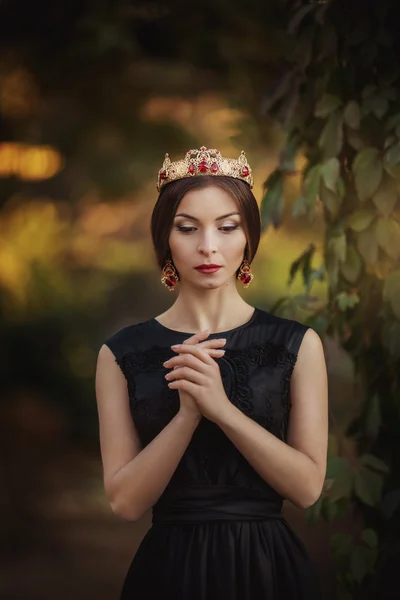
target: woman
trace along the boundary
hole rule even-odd
[[[152,506],[153,521],[136,554],[125,579],[120,599],[129,600],[156,598],[179,600],[313,600],[321,597],[318,582],[305,549],[281,515],[283,498],[304,509],[319,499],[325,476],[327,444],[327,380],[323,348],[318,334],[296,321],[277,317],[243,301],[236,287],[236,277],[247,287],[252,281],[251,265],[260,239],[260,217],[257,203],[251,191],[253,179],[243,151],[238,160],[223,158],[217,150],[189,150],[184,159],[171,163],[167,154],[158,178],[159,197],[153,211],[151,227],[154,247],[163,273],[162,281],[172,292],[179,281],[179,294],[169,310],[147,321],[125,327],[106,340],[99,353],[96,378],[96,386],[105,489],[114,512],[123,518],[137,521]]]

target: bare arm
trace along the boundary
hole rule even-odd
[[[328,433],[327,398],[327,374],[322,343],[315,331],[309,329],[304,336],[291,380],[291,400],[292,404],[289,422],[287,444],[282,441],[245,415],[233,405],[222,412],[218,424],[256,471],[279,493],[300,508],[305,508],[313,504],[320,496],[325,477]]]
[[[108,346],[103,345],[99,351],[96,374],[96,394],[99,418],[100,442],[103,465],[105,491],[115,514],[127,520],[137,520],[156,503],[169,482],[181,459],[201,418],[193,413],[181,409],[165,428],[143,450],[129,408],[129,402],[126,380]]]

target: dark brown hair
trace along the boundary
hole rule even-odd
[[[216,186],[228,192],[237,202],[239,211],[243,220],[243,226],[247,241],[244,258],[251,263],[257,251],[260,239],[260,213],[257,202],[248,184],[242,180],[226,176],[198,176],[190,178],[185,178],[168,183],[162,189],[153,210],[151,218],[151,234],[158,265],[162,269],[167,259],[171,257],[169,246],[169,237],[173,222],[179,203],[188,192],[195,189],[199,189],[211,186]]]

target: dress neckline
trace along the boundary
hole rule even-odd
[[[237,331],[245,328],[251,324],[255,319],[258,314],[259,310],[256,306],[254,309],[252,316],[246,322],[231,329],[224,331],[215,332],[211,332],[208,337],[216,335],[218,336],[230,334]],[[150,319],[155,325],[164,330],[171,333],[179,335],[191,336],[195,335],[195,332],[185,332],[169,328],[161,324],[156,318]]]

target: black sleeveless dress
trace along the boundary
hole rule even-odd
[[[217,425],[203,416],[166,489],[153,508],[152,525],[142,541],[128,571],[121,594],[120,600],[166,599],[171,600],[319,600],[321,596],[318,579],[304,546],[281,515],[283,497],[262,479]],[[227,339],[224,356],[217,359],[227,396],[243,413],[285,442],[290,406],[290,380],[302,339],[308,327],[296,321],[277,317],[257,307],[248,323],[225,332],[212,333],[209,338],[223,337]],[[143,446],[149,444],[176,414],[180,407],[178,391],[168,388],[163,362],[176,354],[169,346],[182,342],[191,335],[166,328],[154,318],[119,330],[105,342],[113,353],[127,381],[131,413]]]

